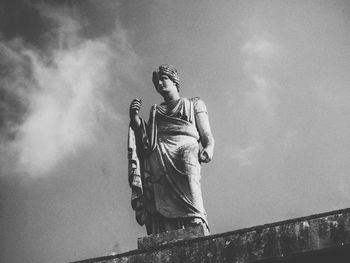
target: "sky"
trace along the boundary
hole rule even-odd
[[[128,109],[132,98],[141,98],[143,102],[141,114],[147,120],[150,106],[162,101],[152,85],[151,73],[159,64],[168,63],[175,65],[179,72],[181,81],[180,95],[184,97],[200,97],[205,101],[216,143],[212,162],[202,166],[202,192],[212,234],[349,207],[350,198],[350,103],[350,5],[348,1],[335,0],[285,1],[271,0],[253,1],[137,0],[117,1],[107,0],[49,1],[9,0],[0,2],[0,237],[0,262],[14,263],[21,262],[44,263],[69,262],[136,249],[137,238],[147,235],[145,229],[136,223],[130,204],[130,191],[127,179],[127,158],[126,143],[129,120]]]

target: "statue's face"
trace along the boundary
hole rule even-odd
[[[157,90],[160,94],[168,93],[177,92],[177,88],[174,82],[165,74],[160,74],[159,77],[158,81]]]

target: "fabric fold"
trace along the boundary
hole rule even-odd
[[[131,189],[131,206],[135,211],[135,215],[137,222],[142,226],[145,222],[145,209],[143,203],[143,189],[140,160],[137,151],[137,140],[135,132],[133,128],[129,124],[128,139],[128,177],[129,185]]]

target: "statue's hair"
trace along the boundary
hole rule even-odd
[[[153,72],[152,79],[154,86],[157,87],[159,78],[159,75],[165,74],[166,75],[174,82],[176,86],[178,91],[179,91],[180,87],[180,79],[178,73],[176,69],[173,65],[167,64],[162,64]]]

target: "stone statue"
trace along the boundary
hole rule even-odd
[[[214,139],[211,131],[206,107],[203,101],[198,97],[190,99],[186,98],[181,98],[179,94],[180,82],[177,70],[171,65],[163,64],[154,71],[152,80],[156,90],[163,98],[164,102],[152,106],[149,119],[147,123],[138,116],[141,106],[141,99],[133,99],[130,105],[130,123],[128,141],[129,175],[129,181],[132,191],[131,203],[136,213],[136,219],[140,225],[146,224],[147,234],[156,234],[161,232],[199,225],[203,225],[208,228],[207,216],[203,204],[200,182],[201,163],[207,163],[211,161],[213,155]]]

